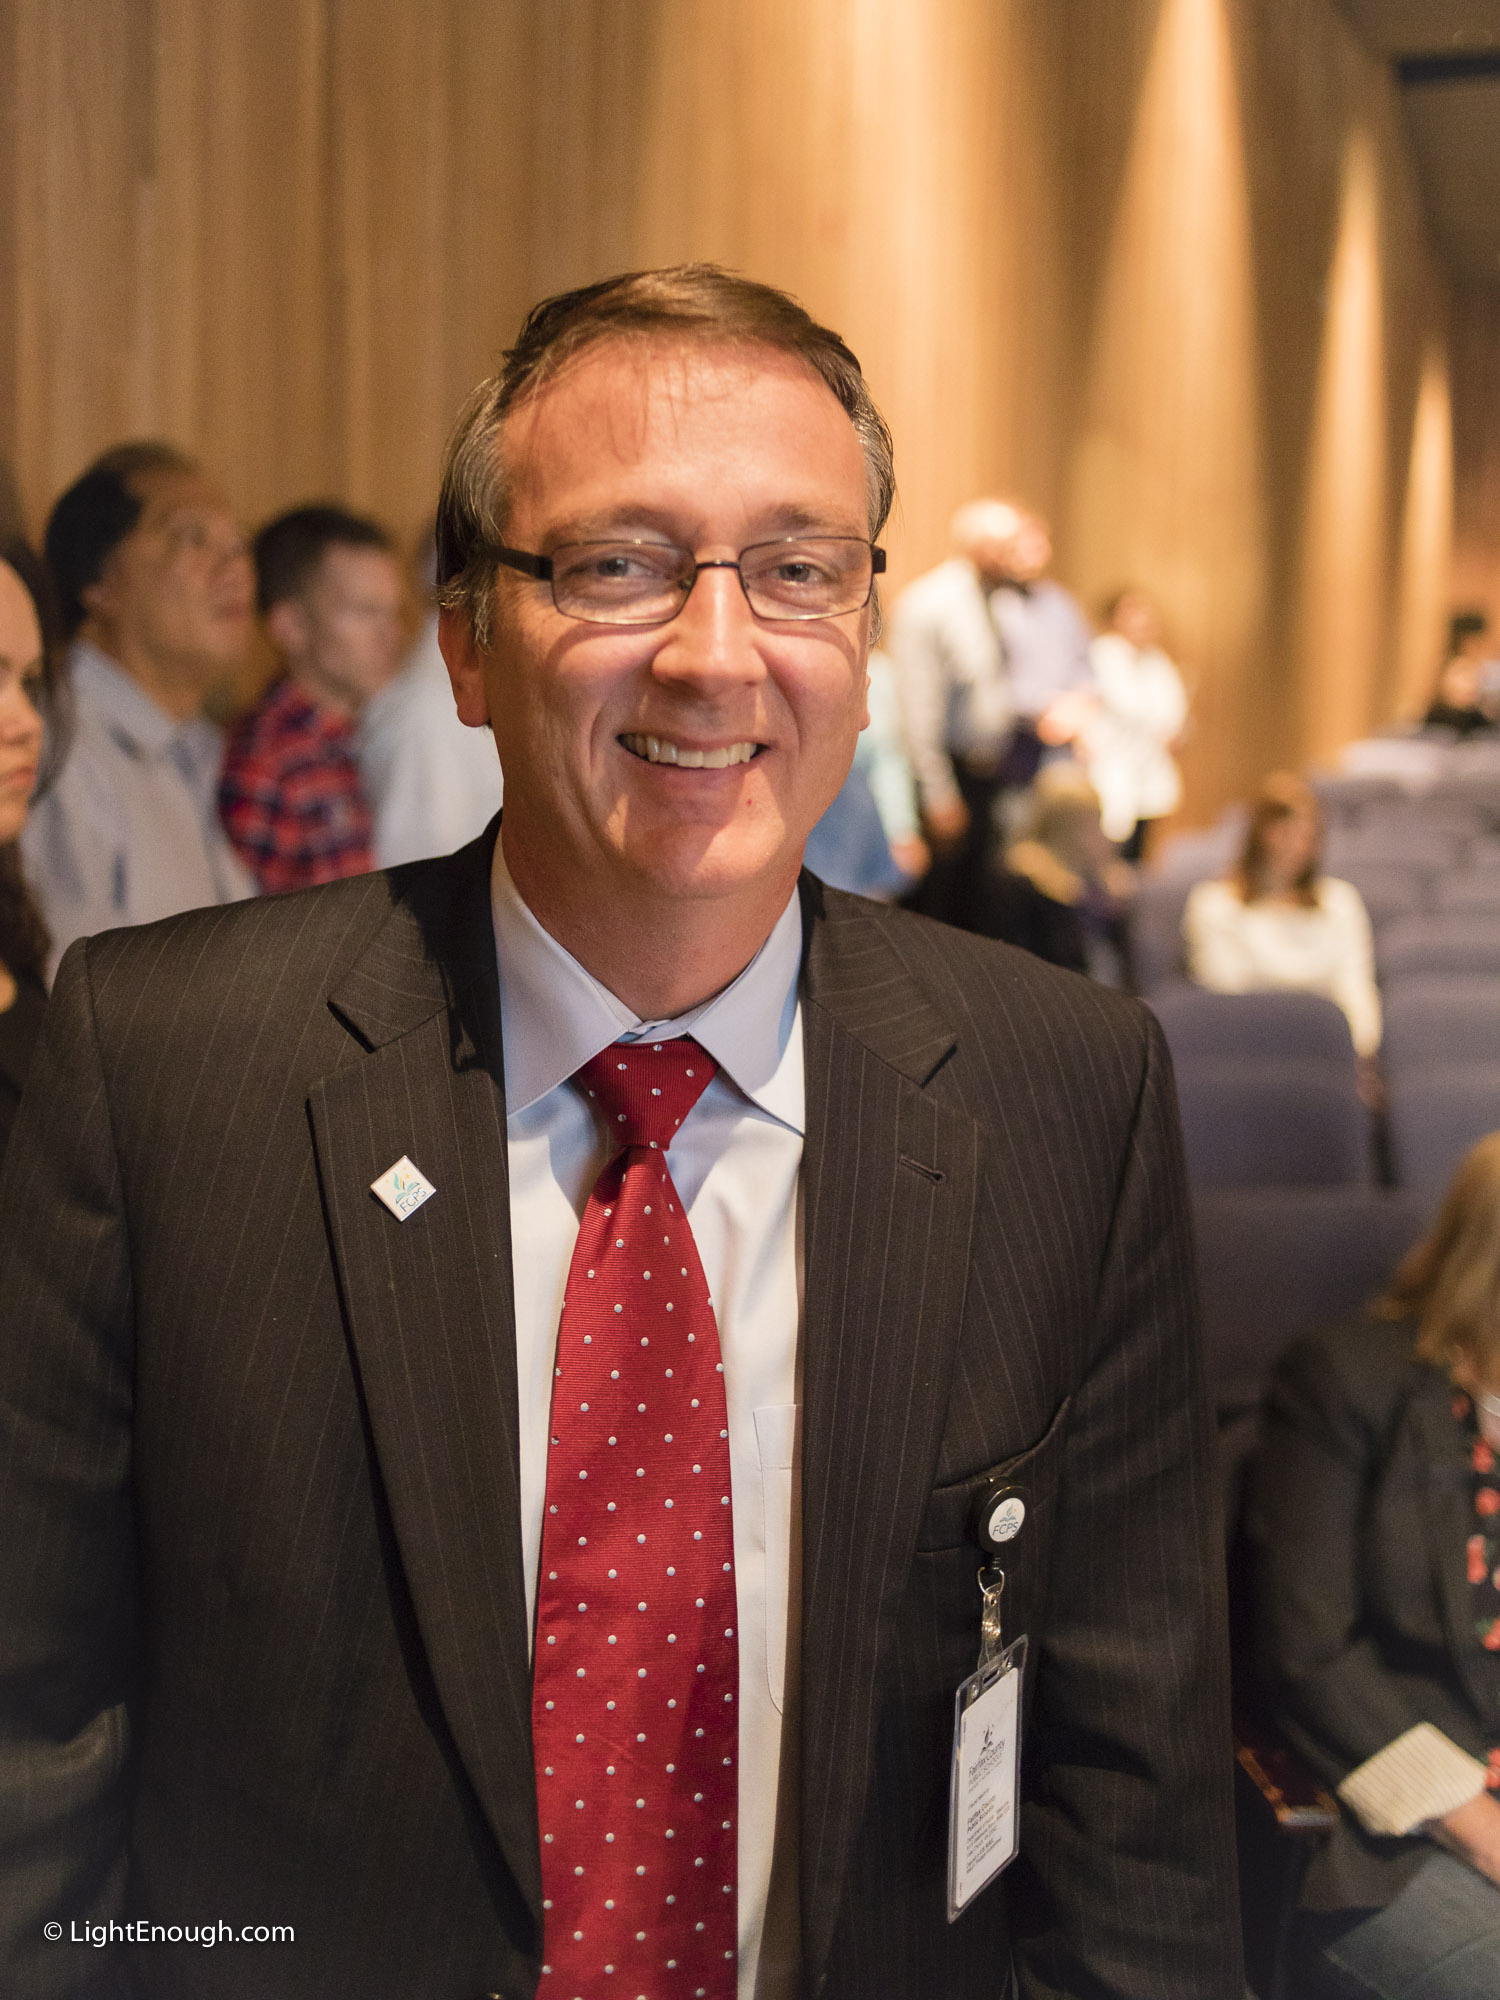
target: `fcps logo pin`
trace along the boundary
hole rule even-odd
[[[404,1155],[370,1185],[371,1190],[399,1221],[405,1221],[437,1191],[408,1157]]]

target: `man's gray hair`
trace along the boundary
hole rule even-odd
[[[850,418],[866,459],[869,533],[873,542],[887,520],[896,490],[891,435],[870,395],[859,362],[839,335],[816,322],[789,294],[710,264],[698,263],[630,273],[545,299],[531,311],[498,373],[479,384],[465,402],[446,449],[436,527],[438,603],[465,613],[481,649],[490,644],[495,547],[503,545],[508,494],[498,435],[508,413],[584,348],[607,339],[678,339],[767,347],[800,356],[826,383]]]

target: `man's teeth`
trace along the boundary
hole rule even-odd
[[[752,759],[759,746],[753,741],[740,742],[727,746],[703,750],[681,747],[668,740],[645,734],[626,734],[621,739],[627,749],[651,763],[676,765],[686,768],[709,768],[718,769],[746,763]]]

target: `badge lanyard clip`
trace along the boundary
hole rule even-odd
[[[988,1564],[978,1569],[977,1579],[982,1595],[980,1650],[977,1671],[982,1676],[989,1667],[998,1665],[1002,1658],[1001,1600],[1005,1584],[1005,1572],[996,1565]]]

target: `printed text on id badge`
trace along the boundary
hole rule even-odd
[[[962,1683],[956,1694],[948,1866],[948,1918],[950,1922],[1014,1859],[1018,1849],[1017,1823],[1021,1700],[1027,1643],[1025,1636]]]

